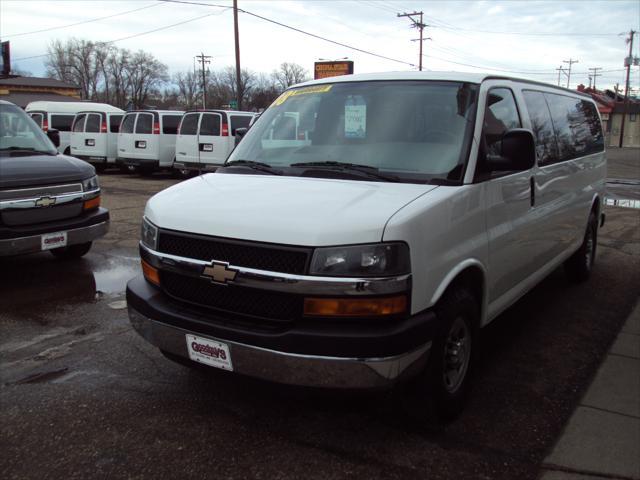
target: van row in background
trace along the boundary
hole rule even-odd
[[[60,131],[59,152],[82,159],[94,165],[99,172],[110,166],[118,166],[122,169],[147,174],[160,170],[174,169],[186,175],[191,171],[213,171],[224,162],[235,146],[237,130],[246,131],[257,116],[251,112],[215,110],[188,111],[144,110],[127,112],[107,104],[82,102],[41,102],[31,102],[26,108],[27,112],[45,132],[50,128]]]

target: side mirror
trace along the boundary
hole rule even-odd
[[[519,128],[505,132],[501,140],[501,156],[487,156],[487,167],[492,171],[517,171],[528,170],[534,166],[536,157],[535,142],[533,134],[530,130]]]
[[[59,131],[56,129],[49,128],[47,131],[47,135],[56,148],[60,146],[60,138]]]
[[[239,144],[242,139],[246,134],[248,130],[248,128],[242,127],[235,129],[235,145]]]

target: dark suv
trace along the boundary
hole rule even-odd
[[[50,129],[46,135],[26,113],[13,104],[0,100],[0,257],[49,250],[55,257],[68,258],[81,257],[89,251],[93,240],[106,234],[109,226],[109,212],[100,206],[100,188],[94,167],[80,160],[59,154],[55,147],[59,140],[58,131]]]

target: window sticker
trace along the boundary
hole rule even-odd
[[[333,85],[320,85],[318,86],[314,86],[296,89],[286,91],[279,97],[275,100],[272,106],[279,106],[286,102],[288,98],[295,96],[307,94],[321,93],[325,93],[330,91]]]
[[[349,97],[345,105],[344,128],[344,132],[345,138],[350,138],[361,139],[366,137],[366,104],[360,96]]]

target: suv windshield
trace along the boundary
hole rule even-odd
[[[229,163],[240,160],[258,162],[278,169],[286,175],[299,175],[312,176],[320,170],[336,170],[353,174],[366,168],[379,174],[378,181],[430,182],[441,183],[461,181],[472,133],[478,87],[474,84],[455,82],[418,81],[371,81],[325,84],[289,90],[279,97],[250,130],[229,158]],[[367,179],[372,179],[373,175],[363,175]]]
[[[54,155],[58,152],[51,142],[34,121],[22,109],[12,104],[0,104],[0,154],[24,151],[50,154]]]

